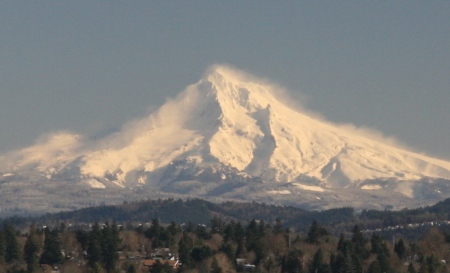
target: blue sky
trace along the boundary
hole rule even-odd
[[[4,1],[0,2],[0,152],[10,151],[30,145],[44,133],[66,130],[90,136],[101,134],[116,129],[129,120],[145,115],[182,90],[189,84],[195,83],[209,66],[218,63],[225,63],[279,83],[301,99],[308,109],[321,114],[330,121],[374,128],[389,136],[393,136],[418,151],[450,160],[450,1]]]

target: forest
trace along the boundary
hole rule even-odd
[[[362,211],[357,213],[348,208],[317,212],[310,212],[296,208],[254,203],[231,203],[215,204],[197,199],[184,201],[167,199],[123,204],[118,206],[104,206],[76,211],[25,218],[14,217],[1,220],[0,241],[0,272],[103,272],[107,273],[160,272],[220,273],[233,272],[321,273],[366,272],[372,273],[407,272],[447,272],[447,264],[450,260],[450,236],[448,225],[449,199],[430,207],[399,211]]]

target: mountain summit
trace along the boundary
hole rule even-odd
[[[400,196],[404,199],[440,199],[449,195],[450,163],[406,150],[376,139],[359,130],[330,123],[288,106],[280,97],[278,87],[237,70],[224,66],[214,66],[206,72],[200,81],[188,87],[176,97],[168,101],[148,117],[128,123],[118,132],[96,141],[87,141],[80,136],[64,133],[53,135],[40,141],[36,145],[0,157],[4,170],[0,170],[5,180],[32,180],[41,183],[69,181],[95,188],[134,189],[138,187],[142,189],[202,197],[247,198],[262,200],[280,200],[280,196],[294,205],[300,193],[306,202],[310,197],[316,202],[325,200],[324,196],[334,196],[334,205],[329,201],[322,207],[338,206],[342,200],[335,196],[337,192],[350,199],[353,191],[360,196],[377,196],[391,200]],[[363,205],[368,200],[360,200]]]

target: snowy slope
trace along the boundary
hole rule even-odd
[[[248,81],[237,72],[225,67],[215,67],[198,83],[189,87],[174,100],[168,102],[156,113],[134,125],[140,129],[130,129],[138,132],[124,147],[108,149],[91,153],[84,158],[81,170],[83,175],[102,176],[106,173],[120,173],[119,180],[126,180],[126,174],[133,170],[142,169],[147,173],[163,168],[173,161],[188,157],[194,158],[199,162],[218,162],[257,177],[261,177],[265,180],[282,182],[299,181],[306,177],[322,181],[333,187],[341,187],[358,180],[380,178],[419,179],[423,177],[437,177],[450,179],[450,163],[397,148],[345,130],[337,126],[318,120],[290,108],[275,98],[273,87],[253,81]]]
[[[175,180],[183,180],[258,181],[269,183],[289,183],[298,190],[321,192],[335,188],[356,187],[365,190],[385,189],[387,185],[369,181],[419,181],[427,178],[438,179],[450,179],[450,162],[433,158],[397,147],[359,130],[333,124],[317,118],[305,112],[290,107],[277,95],[278,87],[225,66],[215,66],[206,72],[199,82],[188,87],[176,97],[168,101],[150,116],[126,124],[120,131],[94,142],[85,140],[80,136],[67,133],[56,134],[40,141],[36,145],[0,157],[3,176],[21,172],[36,172],[51,180],[78,180],[94,188],[117,186],[125,188],[140,185],[169,188]],[[415,197],[414,183],[395,185],[394,190],[410,197]],[[278,190],[268,190],[265,194],[287,194],[292,191],[284,189]]]

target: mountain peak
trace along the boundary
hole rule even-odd
[[[218,64],[211,66],[204,74],[202,79],[207,80],[213,82],[219,79],[223,81],[230,82],[239,83],[237,82],[242,82],[243,78],[243,77],[248,76],[248,74],[240,70],[233,68],[230,66],[219,64]]]
[[[273,188],[269,192],[291,193],[308,191],[331,192],[337,189],[379,190],[394,191],[409,197],[423,196],[417,181],[424,179],[450,179],[450,163],[422,155],[380,142],[352,130],[311,117],[288,106],[278,98],[278,87],[242,71],[223,65],[215,65],[208,69],[198,83],[189,86],[174,99],[169,100],[150,116],[127,125],[113,135],[88,144],[81,137],[69,135],[58,135],[31,147],[0,158],[0,161],[10,159],[10,164],[1,164],[8,169],[0,169],[0,173],[7,177],[14,172],[20,173],[25,169],[55,181],[59,179],[73,179],[97,188],[113,185],[125,188],[145,184],[150,188],[167,189],[168,185],[182,181],[205,181],[213,183],[230,183],[217,186],[217,192],[234,191],[240,196],[238,183],[258,181]],[[200,183],[191,188],[180,182],[179,190],[184,193],[186,188],[200,192],[212,190],[215,186]],[[432,194],[446,191],[450,194],[450,188],[433,188]],[[260,195],[270,195],[264,191]]]
[[[214,65],[207,70],[202,79],[196,86],[199,90],[207,95],[214,96],[219,104],[223,112],[237,112],[239,108],[247,113],[250,113],[264,109],[271,104],[278,104],[280,103],[276,97],[274,91],[276,88],[250,74],[240,70],[224,65]]]

